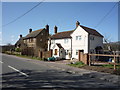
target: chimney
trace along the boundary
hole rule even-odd
[[[47,31],[48,31],[48,35],[49,33],[49,25],[48,24],[45,26]]]
[[[22,38],[22,35],[20,33],[20,38]]]
[[[32,31],[31,27],[29,30],[29,33],[33,32]]]
[[[55,26],[54,28],[54,32],[56,35],[57,31],[57,26]]]
[[[80,25],[79,21],[76,22],[76,26],[77,28],[79,24]]]

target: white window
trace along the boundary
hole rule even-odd
[[[54,44],[55,42],[55,40],[51,40],[51,44]]]
[[[76,50],[76,55],[78,55],[78,50]]]
[[[81,40],[81,34],[80,36],[76,36],[76,40]]]
[[[64,39],[64,43],[68,43],[70,41],[68,39]]]
[[[68,55],[69,50],[66,50],[66,55]]]
[[[76,36],[76,40],[81,40],[81,34],[80,36]]]

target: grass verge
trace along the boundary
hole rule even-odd
[[[20,55],[14,55],[16,56],[29,59],[40,60],[44,60],[38,57],[34,57],[34,55],[32,58],[32,56]]]
[[[83,62],[79,61],[73,64],[67,64],[70,66],[79,67],[77,68],[85,66],[85,64]]]

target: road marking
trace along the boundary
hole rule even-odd
[[[3,63],[1,60],[0,63]]]
[[[28,77],[28,75],[15,68],[11,66],[8,65],[8,67],[18,72],[27,77]]]

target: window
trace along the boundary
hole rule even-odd
[[[91,35],[90,40],[94,40],[94,37],[92,36]]]
[[[43,33],[40,34],[43,35]]]
[[[68,43],[70,41],[68,39],[64,39],[64,43]]]
[[[76,40],[81,40],[81,34],[80,36],[76,36]]]
[[[31,42],[33,42],[33,38],[31,38]]]
[[[66,50],[65,54],[68,55],[69,50]]]
[[[78,50],[76,50],[76,55],[78,55]]]
[[[51,40],[51,44],[54,44],[55,42],[55,40]]]
[[[42,39],[39,40],[42,41]]]

